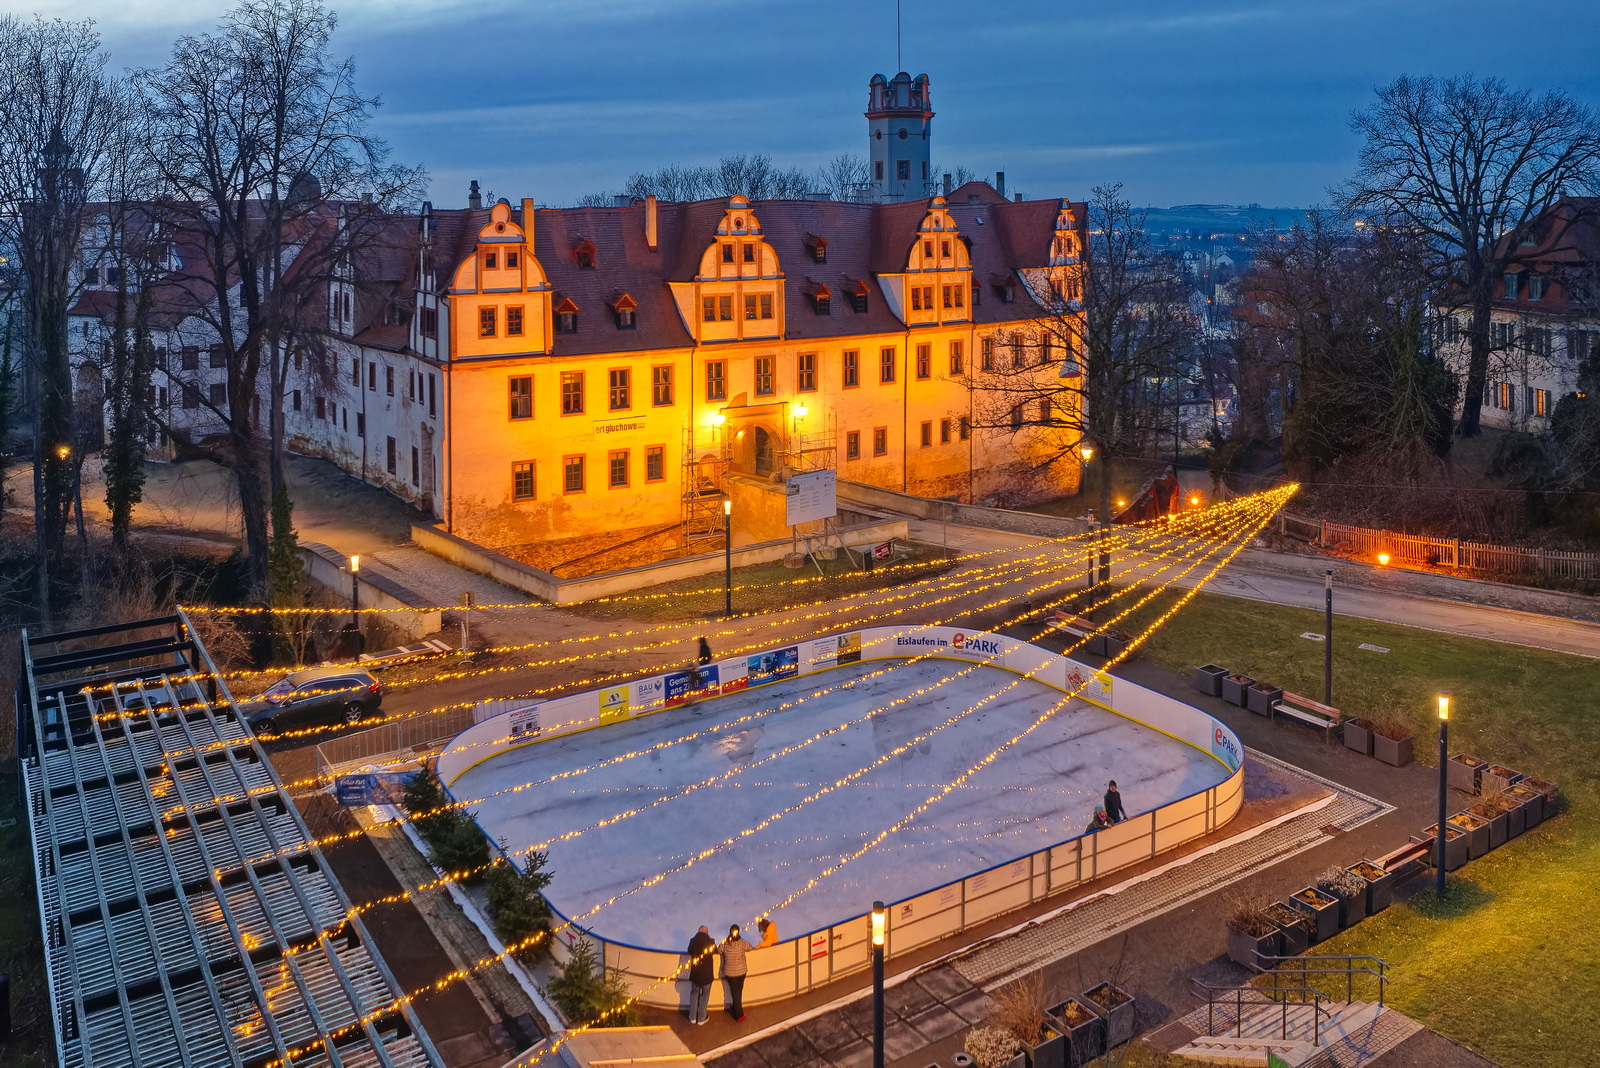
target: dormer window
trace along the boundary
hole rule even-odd
[[[596,266],[596,247],[589,239],[585,238],[576,245],[573,250],[574,261],[579,268],[592,269]]]
[[[930,240],[923,241],[923,255],[924,259],[931,260],[934,256],[934,243]]]
[[[578,328],[578,306],[570,298],[562,297],[555,305],[554,310],[555,330],[559,333],[576,333]]]
[[[497,253],[493,252],[489,252],[484,254],[484,268],[487,270],[493,270],[497,269],[498,259]]]
[[[864,313],[868,311],[869,291],[867,284],[864,280],[857,280],[850,289],[849,297],[853,312]]]
[[[735,262],[734,251],[734,247],[732,243],[724,243],[722,247],[722,262],[731,264]]]
[[[950,244],[948,240],[941,240],[941,258],[949,258],[951,254]]]
[[[812,283],[808,288],[807,294],[811,299],[815,313],[819,315],[831,315],[831,289],[824,283]]]
[[[1528,277],[1528,301],[1542,301],[1546,286],[1546,280],[1544,276],[1536,273],[1530,273]]]
[[[815,263],[826,263],[827,247],[827,241],[820,236],[808,233],[806,239],[806,245]]]
[[[748,263],[755,263],[755,248],[754,243],[742,243],[742,254],[743,262]]]
[[[1504,276],[1504,298],[1508,300],[1514,300],[1518,299],[1520,275],[1513,273],[1506,273]]]
[[[519,254],[514,251],[507,251],[505,258],[505,263],[506,269],[517,269],[519,266]]]
[[[635,329],[637,304],[629,294],[623,293],[611,303],[617,328],[625,330]]]

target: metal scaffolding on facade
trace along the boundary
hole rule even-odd
[[[722,542],[724,527],[723,502],[726,496],[725,481],[731,466],[731,446],[719,426],[701,429],[690,428],[685,431],[682,466],[682,512],[683,534],[687,546],[704,548],[707,542]]]
[[[444,1064],[374,946],[237,708],[182,611],[169,617],[36,637],[23,630],[16,710],[51,1004],[61,1068],[169,1065],[263,1068],[277,1063],[334,1068],[429,1068]]]

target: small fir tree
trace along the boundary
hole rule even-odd
[[[506,946],[527,942],[542,932],[542,936],[514,951],[517,958],[533,963],[549,955],[551,911],[541,892],[551,881],[551,875],[543,870],[547,859],[547,853],[537,851],[528,858],[525,869],[519,872],[509,860],[491,867],[487,875],[486,895],[497,934]]]
[[[588,938],[581,938],[570,947],[569,958],[560,975],[549,982],[547,992],[570,1023],[575,1026],[622,1027],[638,1025],[637,1014],[632,1006],[627,1004],[629,996],[625,980],[617,975],[605,976],[593,944]]]

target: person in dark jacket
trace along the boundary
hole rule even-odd
[[[1104,809],[1109,822],[1114,823],[1123,821],[1126,817],[1116,782],[1112,779],[1104,796]]]
[[[689,977],[691,984],[690,1021],[698,1025],[706,1024],[708,1018],[710,991],[715,979],[714,960],[718,950],[716,941],[710,936],[707,927],[701,926],[688,944],[687,953],[689,960]]]
[[[712,651],[706,638],[702,636],[698,640],[699,649],[698,656],[698,662],[703,665],[707,665],[711,663],[713,656]]]
[[[728,938],[722,943],[720,951],[723,958],[722,975],[728,986],[730,1001],[729,1012],[736,1022],[741,1022],[746,1018],[742,1003],[742,994],[748,968],[746,958],[749,943],[742,940],[739,925],[731,925]]]

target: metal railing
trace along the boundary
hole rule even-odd
[[[1600,579],[1600,553],[1551,550],[1480,543],[1461,539],[1408,534],[1303,518],[1280,512],[1277,523],[1279,531],[1312,541],[1325,548],[1345,546],[1365,555],[1388,554],[1396,563],[1427,567],[1444,567],[1493,573],[1536,572],[1557,577],[1580,580]]]
[[[1307,987],[1281,987],[1263,988],[1251,985],[1235,986],[1214,986],[1197,983],[1205,991],[1207,1000],[1207,1033],[1216,1035],[1215,1014],[1218,1006],[1233,1008],[1234,1018],[1231,1027],[1243,1033],[1246,1006],[1280,1005],[1279,1039],[1289,1041],[1289,1009],[1292,1004],[1308,1004],[1312,1006],[1312,1044],[1319,1047],[1325,1003],[1332,1004],[1332,1000],[1313,988]],[[1246,995],[1254,995],[1247,1001]]]
[[[1260,989],[1272,989],[1278,986],[1280,977],[1298,980],[1299,987],[1310,987],[1310,976],[1344,976],[1346,984],[1345,1003],[1354,1002],[1354,987],[1359,975],[1376,979],[1378,1004],[1381,1008],[1385,1003],[1388,965],[1384,960],[1368,955],[1318,955],[1285,957],[1261,955],[1257,958],[1265,967],[1255,983],[1272,976],[1274,987]]]

